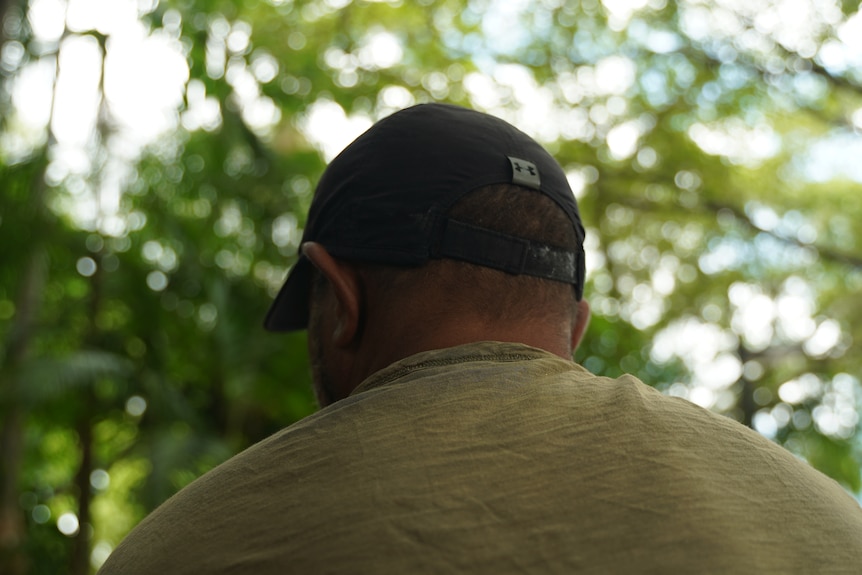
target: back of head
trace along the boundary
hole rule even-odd
[[[393,302],[406,297],[435,314],[472,312],[490,321],[557,313],[565,314],[573,300],[581,300],[584,280],[583,229],[574,197],[561,166],[533,139],[502,120],[486,114],[450,105],[423,104],[397,112],[372,126],[329,164],[317,187],[302,241],[320,243],[333,257],[358,264],[369,281]],[[301,254],[266,318],[265,326],[274,332],[306,328],[313,265]]]
[[[419,307],[422,315],[430,321],[452,317],[464,322],[468,318],[488,324],[547,321],[572,317],[575,312],[576,293],[572,286],[566,283],[525,274],[515,274],[453,258],[430,259],[421,267],[405,267],[376,264],[361,264],[360,268],[378,297],[394,308]],[[571,252],[579,250],[579,238],[568,217],[553,200],[533,190],[510,184],[496,184],[475,190],[460,199],[447,214],[452,220]]]

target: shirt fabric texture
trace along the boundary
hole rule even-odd
[[[483,342],[412,355],[372,375],[348,397],[262,441],[193,482],[152,513],[117,548],[101,570],[101,574],[330,573],[862,573],[862,509],[839,485],[747,427],[680,399],[667,397],[628,375],[614,380],[593,375],[578,365],[541,350],[514,343]]]

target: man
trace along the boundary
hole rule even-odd
[[[372,126],[329,165],[316,190],[298,260],[265,321],[275,331],[308,329],[315,388],[323,409],[238,455],[184,489],[147,518],[111,555],[102,573],[789,573],[862,573],[862,510],[837,484],[747,428],[679,399],[667,398],[629,376],[614,380],[594,376],[570,360],[588,322],[589,308],[584,299],[583,228],[573,195],[558,164],[537,143],[500,119],[457,107],[430,103],[403,110]]]

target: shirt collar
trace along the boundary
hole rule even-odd
[[[446,348],[426,351],[412,355],[393,363],[369,376],[351,392],[351,396],[392,382],[408,374],[432,367],[437,367],[468,362],[483,361],[503,362],[555,358],[561,361],[565,360],[547,351],[520,343],[488,341],[482,341]]]

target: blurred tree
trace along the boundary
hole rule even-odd
[[[275,336],[263,333],[259,324],[295,253],[314,184],[328,159],[374,120],[412,103],[436,100],[468,105],[503,116],[547,144],[569,173],[588,227],[589,295],[596,316],[576,359],[596,373],[614,376],[624,372],[753,426],[858,493],[860,489],[860,363],[850,346],[862,338],[862,275],[860,166],[862,114],[862,18],[855,3],[834,0],[580,1],[423,0],[418,2],[345,0],[139,0],[7,0],[0,5],[0,571],[4,573],[89,573],[136,522],[172,493],[225,458],[313,411],[302,335]]]

